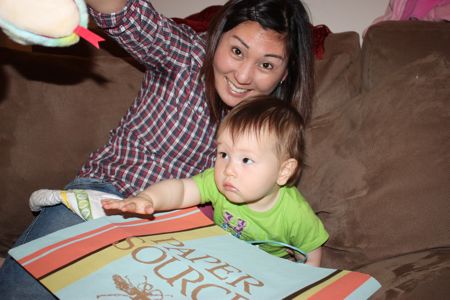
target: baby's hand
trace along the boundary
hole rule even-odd
[[[152,214],[154,211],[153,203],[150,197],[143,197],[138,195],[138,196],[128,198],[123,200],[109,199],[105,199],[101,200],[103,209],[108,210],[119,210],[123,212],[128,212],[140,214],[146,214],[144,215]]]

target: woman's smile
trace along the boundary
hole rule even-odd
[[[271,30],[264,29],[259,23],[252,21],[248,21],[240,24],[227,32],[223,34],[215,54],[213,66],[214,71],[215,83],[217,93],[221,99],[227,106],[232,107],[239,103],[243,100],[252,96],[263,95],[269,95],[277,87],[279,83],[287,74],[287,63],[285,39],[283,35]]]
[[[230,89],[232,93],[240,94],[244,94],[251,91],[250,89],[242,88],[241,88],[237,86],[227,77],[225,77],[225,79],[227,82]]]

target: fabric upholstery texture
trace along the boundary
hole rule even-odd
[[[450,61],[450,53],[449,49],[450,45],[450,22],[436,22],[414,21],[407,22],[391,21],[386,21],[372,26],[367,32],[364,38],[362,60],[362,91],[368,91],[374,87],[387,76],[409,63],[417,59],[423,58],[424,54],[438,53]]]
[[[370,92],[360,95],[351,103],[341,106],[309,128],[307,136],[307,164],[299,187],[321,216],[331,237],[325,248],[324,265],[332,267],[348,267],[355,268],[385,258],[430,248],[450,247],[450,220],[448,216],[450,205],[448,198],[450,194],[449,143],[450,114],[448,104],[450,89],[448,82],[450,75],[449,63],[440,56],[434,55],[408,65],[394,73]]]
[[[0,172],[1,176],[0,189],[2,196],[0,203],[0,253],[3,257],[14,240],[31,222],[32,216],[27,201],[32,191],[42,188],[61,188],[75,177],[82,163],[92,151],[106,142],[109,130],[116,126],[138,91],[143,73],[124,60],[113,56],[81,57],[22,52],[8,49],[0,49],[0,131]]]
[[[446,299],[450,292],[450,288],[448,284],[448,278],[450,278],[450,251],[443,249],[432,249],[419,252],[415,252],[400,256],[384,259],[372,264],[367,265],[358,269],[361,272],[370,274],[379,280],[382,285],[380,289],[370,300],[387,299],[416,299],[420,300],[425,299]]]
[[[353,97],[359,94],[361,82],[361,75],[360,60],[361,52],[358,33],[353,32],[346,32],[344,33],[330,34],[324,42],[325,54],[323,58],[315,61],[315,93],[312,116],[313,123],[328,113],[334,111],[334,109],[348,102]]]
[[[380,281],[382,288],[373,299],[440,299],[439,295],[450,294],[450,287],[443,283],[450,273],[449,257],[450,241],[449,228],[450,162],[450,112],[449,103],[450,87],[447,82],[450,75],[449,62],[441,56],[435,54],[404,67],[391,75],[369,92],[362,94],[315,123],[307,132],[307,163],[300,186],[302,192],[322,219],[331,237],[323,249],[323,267],[348,268],[369,273]],[[440,252],[429,249],[447,249]]]

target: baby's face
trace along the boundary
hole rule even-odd
[[[278,181],[282,162],[278,156],[276,147],[277,139],[269,134],[261,134],[258,139],[255,134],[245,134],[235,137],[234,142],[228,129],[225,129],[219,133],[217,141],[217,159],[215,165],[215,182],[220,192],[230,201],[234,203],[249,203],[250,208],[263,211],[268,209],[275,203],[279,188]]]

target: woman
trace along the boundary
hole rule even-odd
[[[191,176],[213,165],[215,154],[214,138],[217,124],[230,108],[250,96],[275,94],[285,101],[294,103],[306,121],[310,116],[313,87],[312,71],[313,61],[310,25],[307,13],[299,0],[232,0],[226,3],[211,24],[206,37],[185,26],[180,26],[156,12],[147,0],[89,0],[90,11],[96,22],[147,69],[139,94],[117,128],[111,131],[109,142],[92,154],[76,178],[66,189],[94,189],[128,197],[165,178],[175,178]],[[0,273],[0,295],[6,299],[53,298],[44,288],[8,256]],[[18,245],[82,221],[79,217],[61,205],[43,209],[16,243]]]

